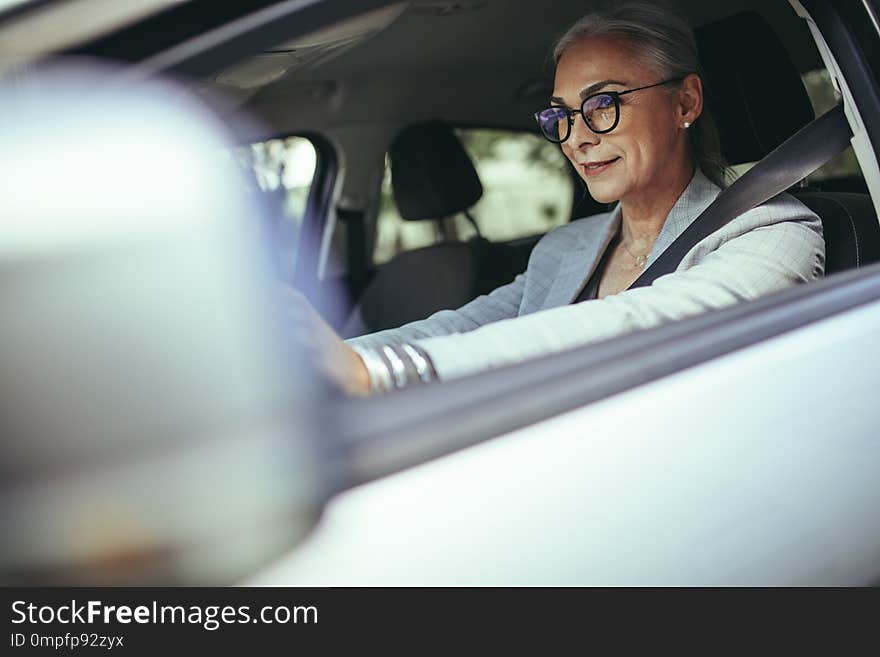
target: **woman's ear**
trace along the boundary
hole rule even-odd
[[[702,112],[703,106],[703,94],[702,81],[698,75],[691,73],[685,77],[679,89],[677,110],[679,123],[683,128],[685,123],[689,125],[694,123]]]

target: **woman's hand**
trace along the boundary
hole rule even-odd
[[[342,340],[314,309],[305,297],[298,291],[285,287],[283,291],[284,298],[297,326],[301,343],[307,346],[315,366],[327,377],[350,395],[369,396],[371,389],[369,375],[363,362],[356,352]]]

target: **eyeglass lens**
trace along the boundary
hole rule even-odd
[[[585,120],[592,129],[597,132],[603,132],[611,129],[617,121],[617,105],[614,101],[614,97],[607,94],[599,94],[591,97],[587,99],[582,108]]]
[[[613,96],[609,94],[600,94],[589,97],[583,104],[582,111],[585,120],[590,128],[597,133],[607,132],[613,128],[617,121],[618,110]],[[564,141],[568,138],[571,127],[570,112],[562,107],[553,107],[544,110],[537,115],[539,125],[545,137],[551,141],[560,142]]]

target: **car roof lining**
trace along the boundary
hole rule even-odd
[[[464,6],[464,10],[440,16],[437,2],[411,2],[381,28],[366,32],[359,42],[326,57],[291,68],[270,82],[245,89],[221,82],[229,69],[199,80],[198,88],[213,95],[215,108],[230,115],[242,109],[256,117],[254,131],[242,138],[255,141],[270,135],[316,132],[327,135],[339,152],[339,161],[345,168],[339,199],[344,206],[367,211],[368,223],[378,204],[379,186],[375,173],[394,135],[409,124],[441,118],[451,124],[533,130],[532,114],[547,98],[552,87],[552,66],[548,56],[551,44],[565,28],[585,12],[582,0],[558,0],[549,13],[546,4],[521,0],[451,3]],[[821,67],[821,60],[806,26],[785,0],[774,3],[757,0],[735,0],[721,4],[685,0],[677,3],[696,27],[747,9],[761,14],[779,36],[800,72]],[[266,73],[256,66],[255,75]]]
[[[243,107],[264,119],[275,133],[303,129],[327,131],[344,124],[395,120],[399,125],[438,118],[457,123],[515,126],[530,129],[535,104],[544,102],[552,85],[552,66],[548,56],[551,44],[565,28],[585,12],[582,0],[558,0],[549,13],[546,4],[520,0],[453,4],[476,5],[475,9],[444,15],[423,10],[438,3],[412,2],[392,23],[332,58],[291,68],[288,73],[249,94]],[[798,69],[803,72],[821,67],[821,61],[807,29],[786,1],[739,0],[723,3],[705,3],[688,0],[677,3],[695,27],[750,8],[763,16],[778,33]],[[317,104],[310,92],[317,86],[334,89],[334,95]],[[203,82],[216,83],[222,72]]]

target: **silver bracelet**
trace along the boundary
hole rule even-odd
[[[371,393],[382,394],[394,389],[401,389],[414,382],[427,383],[437,377],[432,364],[419,347],[406,343],[395,345],[385,345],[373,348],[350,345],[359,356],[368,372]]]
[[[396,389],[404,388],[407,384],[406,368],[404,363],[393,348],[385,344],[382,348],[382,350],[390,365],[394,379]]]
[[[415,367],[420,380],[424,383],[430,382],[431,378],[428,363],[417,350],[407,343],[402,344],[403,349],[412,361]]]
[[[370,381],[371,393],[378,394],[382,394],[392,389],[393,385],[391,373],[385,363],[373,349],[366,348],[350,345],[355,352],[359,355],[367,370]]]

